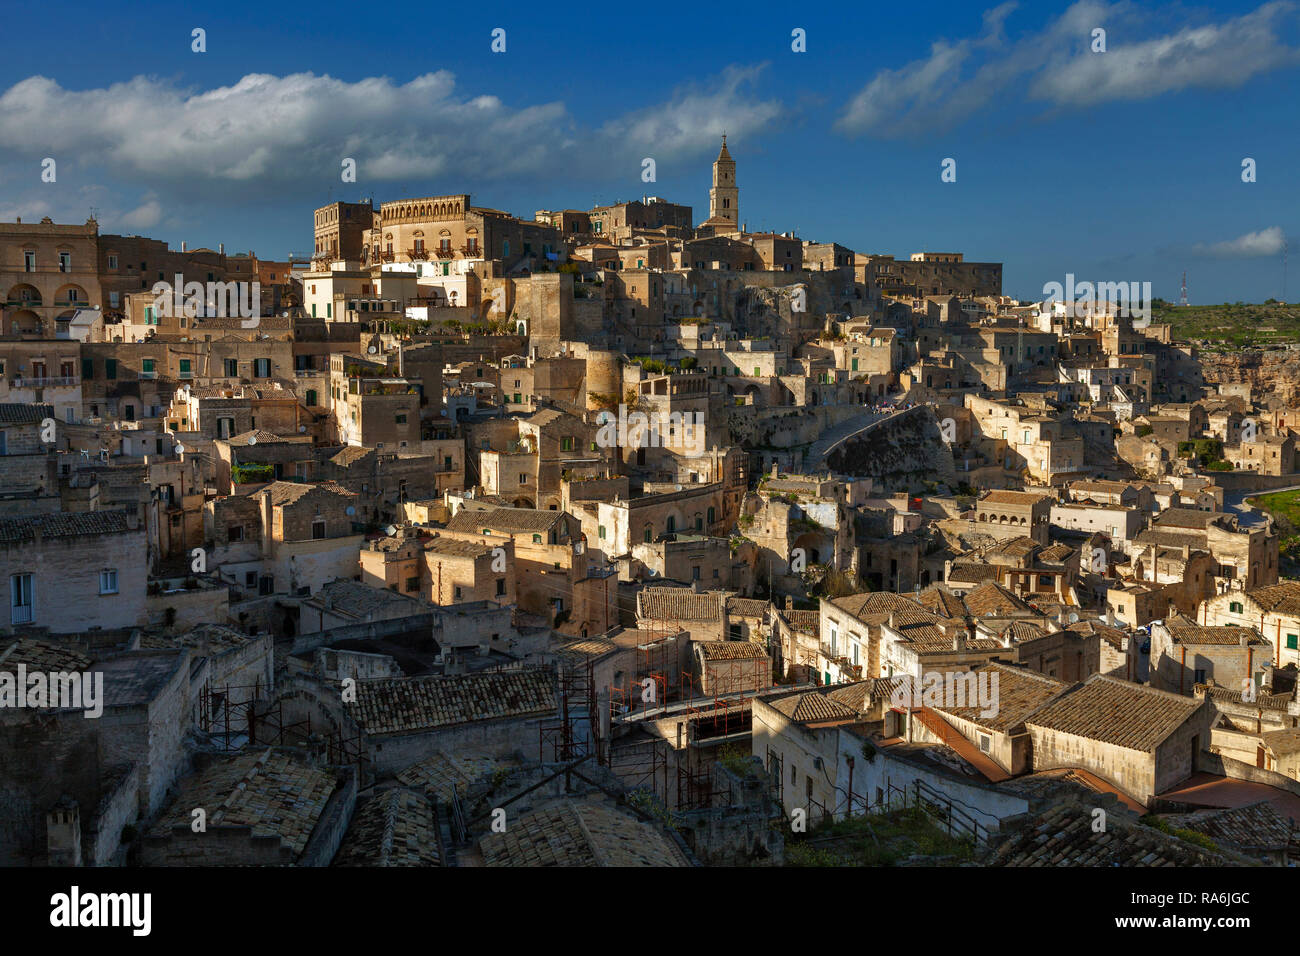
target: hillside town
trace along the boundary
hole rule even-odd
[[[1056,277],[1037,302],[1003,294],[1003,264],[952,252],[865,251],[791,232],[750,232],[742,210],[743,145],[723,137],[708,182],[708,213],[658,196],[515,216],[467,194],[332,202],[312,212],[312,254],[286,259],[101,232],[98,223],[0,222],[0,556],[11,610],[0,629],[0,866],[781,866],[846,865],[1287,866],[1300,860],[1300,585],[1281,547],[1288,530],[1251,498],[1299,486],[1300,409],[1241,377],[1207,376],[1198,346],[1152,318],[1149,284]]]

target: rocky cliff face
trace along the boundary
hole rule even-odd
[[[1220,384],[1236,384],[1245,383],[1251,385],[1255,399],[1272,408],[1300,407],[1300,349],[1276,349],[1267,351],[1244,351],[1228,353],[1199,353],[1205,383],[1212,388]]]
[[[861,435],[850,439],[838,446],[827,455],[826,462],[833,471],[846,474],[874,477],[876,491],[915,491],[928,481],[944,482],[950,487],[956,487],[957,481],[951,450],[944,441],[932,408],[920,406],[912,410],[885,421]]]

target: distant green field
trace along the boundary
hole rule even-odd
[[[1233,348],[1300,342],[1300,304],[1284,304],[1271,301],[1261,304],[1234,304],[1177,306],[1156,298],[1152,304],[1152,322],[1158,324],[1171,324],[1173,339],[1181,341],[1207,342],[1214,346]]]
[[[1279,543],[1282,562],[1281,570],[1285,576],[1294,576],[1300,567],[1300,489],[1261,495],[1246,499],[1247,503],[1272,515],[1279,535]]]

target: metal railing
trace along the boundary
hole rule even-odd
[[[53,376],[15,377],[12,381],[12,387],[18,388],[27,387],[40,387],[73,386],[79,383],[79,376]]]

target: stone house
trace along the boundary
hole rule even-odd
[[[1211,704],[1099,674],[1074,687],[1027,718],[1025,723],[1032,741],[1033,769],[1080,768],[1102,777],[1142,804],[1187,779],[1195,772],[1200,752],[1208,747],[1215,710]]]
[[[1159,689],[1190,696],[1195,685],[1211,681],[1250,696],[1254,695],[1266,668],[1274,662],[1272,644],[1261,637],[1255,629],[1232,625],[1209,626],[1162,621],[1152,624],[1150,631],[1150,684]]]

